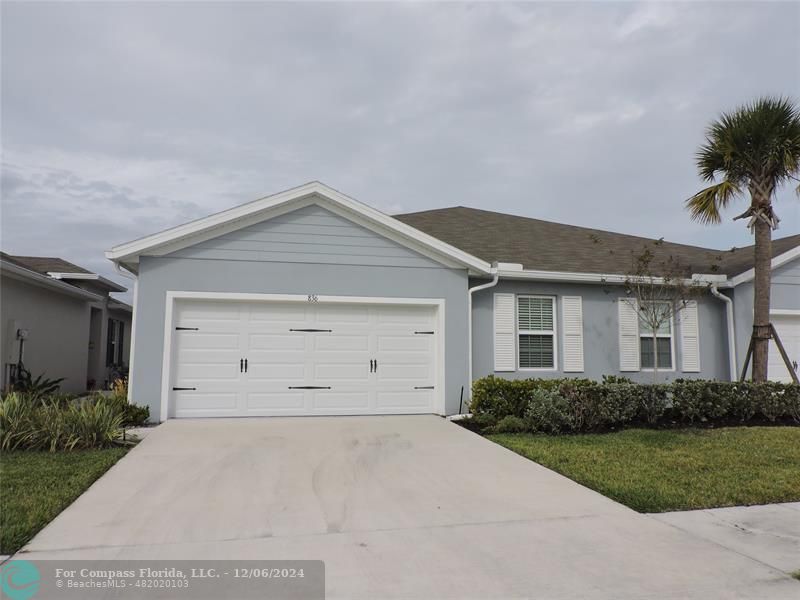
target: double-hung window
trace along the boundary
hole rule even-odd
[[[673,323],[671,307],[668,302],[657,302],[655,308],[645,307],[644,312],[656,316],[644,317],[640,308],[639,321],[640,351],[640,363],[642,369],[656,369],[672,370],[674,364],[673,347]],[[660,322],[654,338],[652,325],[656,322]]]
[[[519,369],[535,369],[552,370],[556,368],[556,319],[555,298],[548,296],[535,296],[519,295],[517,299],[517,329]]]

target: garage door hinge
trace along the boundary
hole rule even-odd
[[[332,330],[330,329],[320,329],[306,328],[304,329],[289,329],[290,332],[332,332]]]
[[[333,389],[329,386],[289,386],[288,389]]]
[[[416,386],[413,388],[418,390],[422,389],[434,389],[434,386]]]
[[[432,331],[415,331],[414,334],[421,335],[432,335],[436,332]]]
[[[197,389],[194,387],[173,387],[172,390],[175,391],[193,391]]]
[[[196,327],[181,327],[179,326],[174,328],[177,331],[187,331],[191,330],[192,331],[197,331],[200,329]]]

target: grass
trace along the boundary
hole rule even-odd
[[[800,500],[800,427],[734,427],[717,429],[648,430],[634,429],[614,433],[555,436],[524,434],[500,434],[487,437],[514,451],[640,512],[657,512],[796,501]]]
[[[28,542],[34,535],[70,504],[127,452],[127,448],[111,448],[107,449],[51,453],[47,452],[27,451],[4,452],[0,457],[0,554],[11,554]]]

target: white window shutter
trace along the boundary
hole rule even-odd
[[[638,329],[639,319],[636,300],[627,298],[620,298],[618,302],[619,341],[620,369],[621,372],[631,372],[640,370],[639,328]]]
[[[516,364],[516,334],[515,311],[515,295],[507,293],[494,293],[494,370],[499,372],[506,371],[514,371]]]
[[[562,301],[563,325],[563,368],[564,372],[584,372],[583,338],[582,296],[563,296]]]
[[[681,338],[682,372],[700,372],[699,341],[698,309],[697,302],[693,300],[687,302],[680,310],[679,317]]]

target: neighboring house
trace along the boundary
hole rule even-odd
[[[126,288],[78,266],[58,258],[17,256],[0,253],[0,322],[2,326],[2,349],[3,355],[2,390],[14,382],[20,362],[35,377],[42,374],[48,379],[65,378],[61,385],[61,391],[76,393],[107,386],[113,373],[126,370],[129,359],[132,307],[109,296],[109,292],[125,292]]]
[[[149,405],[153,418],[268,415],[434,413],[451,415],[467,408],[470,380],[492,374],[504,377],[600,377],[607,373],[649,382],[656,359],[661,380],[682,377],[731,379],[741,363],[752,321],[752,248],[726,252],[664,242],[656,246],[659,256],[676,255],[709,291],[683,308],[681,318],[659,332],[656,349],[627,299],[624,283],[633,252],[639,252],[648,239],[460,207],[391,217],[315,182],[112,248],[106,256],[136,276],[130,392],[133,402]],[[797,360],[800,316],[800,235],[774,241],[775,290],[773,300],[777,325],[792,356]]]

